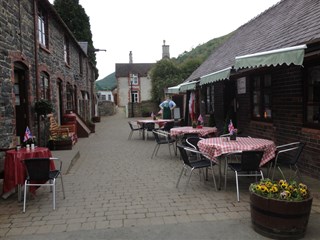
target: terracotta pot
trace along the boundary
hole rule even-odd
[[[311,209],[312,203],[313,198],[311,197],[305,200],[301,201],[294,201],[296,202],[289,201],[270,199],[262,197],[252,192],[250,195],[251,205],[250,203],[251,211],[251,218],[253,226],[255,231],[261,234],[270,238],[279,239],[298,239],[304,237],[306,231]]]

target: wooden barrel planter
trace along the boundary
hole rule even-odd
[[[312,203],[313,198],[311,197],[305,200],[301,201],[288,201],[265,198],[258,195],[252,192],[250,195],[251,205],[250,203],[251,211],[251,217],[254,230],[260,234],[270,238],[279,239],[298,239],[303,238],[306,232],[308,222],[310,214]]]

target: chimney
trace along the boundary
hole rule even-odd
[[[165,39],[164,41],[163,39],[162,54],[162,59],[166,58],[170,58],[169,45],[166,45]]]
[[[133,62],[132,55],[132,51],[130,51],[129,54],[129,63],[132,64]]]

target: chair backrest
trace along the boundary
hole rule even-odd
[[[199,150],[198,146],[197,145],[199,141],[203,139],[204,138],[196,137],[190,137],[186,139],[186,141],[187,145],[188,145],[193,148],[197,150]]]
[[[242,151],[241,156],[241,170],[244,171],[255,171],[259,170],[259,166],[264,153],[264,151]]]
[[[155,128],[155,123],[151,122],[147,122],[149,123],[145,123],[145,129],[148,131],[153,131]]]
[[[129,121],[128,122],[128,123],[130,127],[131,130],[134,130],[133,124],[134,126],[135,122]]]
[[[28,177],[29,180],[42,181],[46,181],[50,179],[49,177],[50,169],[50,158],[30,158],[32,159],[27,159],[23,160],[23,162],[25,165]]]
[[[171,128],[175,127],[174,126],[174,122],[166,122],[163,128],[164,131],[168,131],[169,132]]]
[[[305,143],[304,142],[300,142],[297,147],[296,152],[292,159],[291,158],[290,164],[294,164],[293,165],[297,163],[300,158],[302,153],[305,146]]]
[[[186,152],[185,147],[179,144],[177,146],[179,150],[181,157],[184,163],[185,164],[189,166],[191,166],[191,165],[187,151]]]

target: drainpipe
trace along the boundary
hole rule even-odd
[[[38,17],[37,4],[37,0],[35,0],[33,1],[34,5],[33,7],[34,11],[34,61],[35,77],[36,85],[35,83],[36,89],[36,100],[39,100],[39,83],[38,64],[38,34],[37,36],[38,30]],[[37,121],[38,125],[37,127],[38,129],[37,134],[39,138],[39,144],[40,142],[40,116],[37,116]]]

